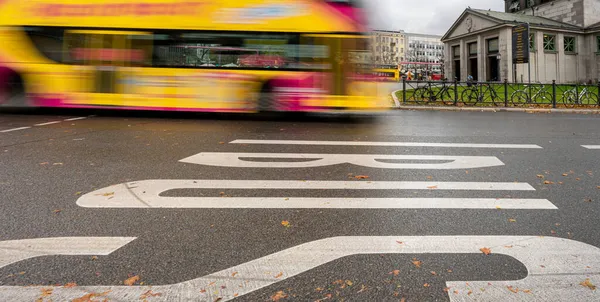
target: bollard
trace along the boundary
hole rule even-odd
[[[552,104],[553,108],[556,108],[556,82],[554,79],[552,82]]]
[[[403,103],[406,103],[406,80],[404,77],[402,80],[403,97]]]
[[[507,79],[504,79],[504,106],[507,107],[508,107],[508,83]]]

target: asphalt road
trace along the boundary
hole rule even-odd
[[[85,301],[228,301],[446,301],[599,301],[600,269],[600,150],[581,147],[600,144],[600,119],[595,115],[459,112],[394,111],[374,118],[300,117],[261,118],[253,116],[67,111],[43,111],[24,114],[0,113],[0,301],[61,301],[81,298]]]

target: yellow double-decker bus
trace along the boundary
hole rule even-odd
[[[397,65],[376,65],[372,68],[376,76],[385,81],[393,81],[398,82],[400,79],[400,73]]]
[[[368,110],[385,106],[385,102],[376,97],[375,84],[353,59],[362,56],[368,50],[361,8],[353,1],[299,0],[6,0],[0,0],[0,104],[4,106],[27,106],[233,112],[286,111]]]

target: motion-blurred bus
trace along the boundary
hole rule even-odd
[[[356,58],[364,57],[368,49],[362,12],[355,1],[297,0],[4,0],[0,0],[0,104],[7,106],[25,106],[231,112],[282,111],[366,110],[385,107],[385,100],[376,97],[376,87],[371,76],[355,63]]]
[[[375,65],[373,68],[374,75],[380,79],[386,81],[393,81],[398,82],[400,79],[400,72],[397,65]]]

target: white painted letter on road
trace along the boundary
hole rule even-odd
[[[497,157],[489,156],[448,156],[426,155],[381,155],[359,154],[306,154],[284,153],[219,153],[203,152],[181,160],[181,162],[213,166],[248,168],[306,168],[327,166],[347,163],[362,166],[374,168],[397,169],[438,170],[447,169],[468,169],[499,166],[505,165]],[[430,161],[433,163],[410,163],[410,161]],[[274,161],[265,161],[269,159],[274,159]],[[287,159],[290,161],[281,161]]]

